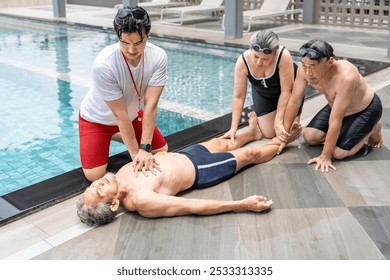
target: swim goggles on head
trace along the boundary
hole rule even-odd
[[[307,55],[311,60],[318,60],[318,59],[326,57],[324,54],[316,50],[309,48],[300,47],[299,52],[302,56],[303,57]]]
[[[264,48],[262,49],[259,45],[253,44],[255,45],[251,45],[251,47],[254,51],[259,52],[263,52],[265,54],[270,54],[274,52],[274,51],[268,48]]]
[[[123,24],[130,19],[130,18],[134,20],[137,25],[141,24],[144,25],[148,24],[149,20],[147,14],[142,15],[142,12],[140,11],[136,8],[124,8],[120,10],[119,10],[117,15],[114,20],[118,25],[122,25]],[[138,17],[143,16],[142,19]]]

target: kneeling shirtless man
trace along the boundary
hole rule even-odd
[[[307,164],[316,163],[315,169],[326,173],[329,168],[336,170],[331,159],[343,159],[358,153],[366,153],[370,147],[379,148],[383,142],[381,131],[382,104],[379,98],[361,75],[355,65],[345,60],[337,60],[333,52],[333,48],[327,42],[319,40],[311,40],[303,45],[299,51],[302,57],[301,62],[298,67],[297,76],[293,88],[292,94],[287,105],[284,117],[284,126],[286,130],[276,136],[281,140],[286,142],[289,136],[286,132],[294,121],[304,95],[306,87],[309,83],[317,90],[324,95],[328,102],[326,106],[318,112],[303,131],[303,138],[310,145],[320,145],[324,144],[321,155],[309,160]]]

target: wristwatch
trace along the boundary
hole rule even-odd
[[[152,150],[152,145],[150,144],[140,144],[140,149],[144,150],[150,153]]]

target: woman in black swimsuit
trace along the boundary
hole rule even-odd
[[[279,129],[284,130],[283,123],[284,112],[292,89],[297,67],[293,61],[289,51],[285,47],[279,46],[279,37],[272,31],[265,30],[255,33],[250,40],[250,49],[246,50],[242,55],[238,57],[235,68],[234,92],[232,102],[232,121],[230,130],[222,138],[229,138],[234,142],[239,124],[243,121],[241,118],[247,92],[247,80],[251,83],[254,109],[258,117],[258,124],[263,137],[268,138],[274,137]],[[301,110],[300,108],[297,118],[298,123]]]

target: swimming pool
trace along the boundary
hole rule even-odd
[[[0,97],[3,106],[0,115],[2,129],[0,133],[0,196],[80,167],[78,148],[77,116],[79,106],[90,84],[90,70],[96,55],[103,47],[116,41],[116,35],[111,31],[17,19],[9,17],[0,17],[1,32],[0,37]],[[157,124],[165,136],[230,112],[233,87],[233,72],[235,60],[242,50],[234,48],[211,47],[205,48],[206,44],[181,42],[169,39],[150,38],[150,41],[164,48],[168,55],[169,62],[167,83],[162,96],[157,120]],[[110,150],[110,155],[116,154],[125,150],[124,145],[115,143]],[[249,93],[246,104],[251,105],[251,98]]]

